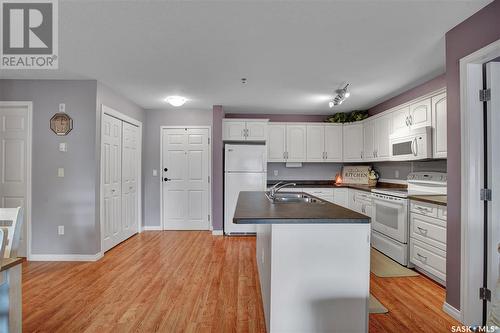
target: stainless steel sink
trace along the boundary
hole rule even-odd
[[[279,192],[281,193],[276,193],[274,198],[270,198],[269,195],[266,194],[269,200],[274,203],[308,203],[321,204],[325,203],[323,201],[311,196],[304,193],[295,193]]]

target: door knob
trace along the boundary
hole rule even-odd
[[[168,170],[168,168],[164,168],[164,172],[167,172]]]
[[[172,180],[168,178],[164,178],[164,181],[170,181]]]

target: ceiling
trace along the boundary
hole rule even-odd
[[[289,1],[70,1],[60,0],[59,5],[60,70],[54,71],[0,71],[1,78],[36,78],[97,79],[147,109],[168,107],[163,100],[167,95],[183,95],[189,99],[184,108],[209,110],[215,104],[223,105],[226,112],[321,114],[367,108],[444,72],[445,47],[444,34],[491,1]],[[329,109],[327,103],[334,90],[347,81],[351,83],[351,97],[339,107]],[[240,81],[244,76],[248,81],[244,86]]]

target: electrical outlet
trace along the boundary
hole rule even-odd
[[[399,177],[399,170],[395,170],[395,178],[398,179]]]
[[[60,103],[59,106],[59,112],[65,112],[65,105],[64,103]]]
[[[278,170],[274,170],[273,174],[274,172],[274,176],[278,176],[279,172]]]
[[[62,142],[60,143],[59,144],[59,151],[62,152],[67,152],[67,143],[63,142]]]
[[[152,173],[154,177],[156,177],[158,173],[157,170],[158,169],[153,169]]]
[[[64,225],[60,225],[59,227],[58,225],[58,235],[64,235]]]
[[[64,168],[58,168],[57,173],[57,177],[62,178],[64,177]]]

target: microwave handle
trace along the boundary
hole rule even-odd
[[[416,150],[415,145],[416,139],[413,139],[411,143],[411,151],[414,156],[418,155],[416,154]]]
[[[414,140],[414,156],[418,156],[418,142],[416,137]]]

